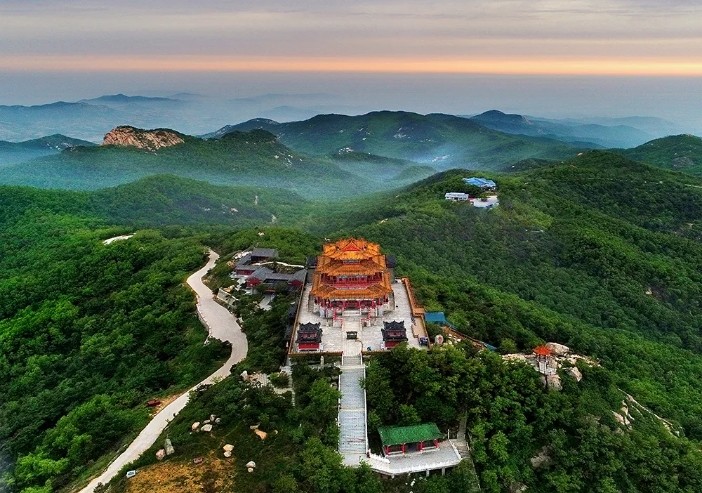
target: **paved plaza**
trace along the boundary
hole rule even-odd
[[[306,285],[302,295],[302,302],[297,325],[304,323],[319,323],[322,330],[322,342],[320,346],[320,351],[329,352],[345,352],[347,338],[346,332],[355,331],[363,351],[376,351],[384,349],[381,330],[384,322],[403,321],[407,331],[408,343],[410,347],[420,348],[419,337],[426,337],[425,329],[421,320],[416,320],[412,315],[408,295],[404,285],[399,280],[392,284],[394,296],[394,306],[381,317],[371,317],[368,326],[366,320],[362,318],[359,310],[346,310],[341,318],[335,320],[324,318],[311,311],[313,305],[310,299],[311,284]]]

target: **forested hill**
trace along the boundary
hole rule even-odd
[[[164,133],[174,136],[179,144],[156,149],[140,148],[126,145],[80,146],[68,149],[58,154],[46,156],[0,168],[0,184],[25,185],[54,189],[91,190],[124,184],[149,176],[165,174],[206,181],[216,185],[282,188],[300,195],[317,198],[336,198],[354,195],[358,189],[370,192],[403,186],[429,175],[434,170],[410,169],[416,164],[397,160],[379,172],[375,156],[358,155],[351,159],[334,159],[326,157],[312,157],[288,148],[271,133],[261,130],[246,132],[232,132],[220,139],[205,140],[162,129]],[[149,131],[119,126],[111,137],[127,128],[139,135],[148,135]],[[355,188],[348,187],[348,183],[355,183]]]
[[[476,192],[461,181],[475,171],[452,169],[398,191],[319,205],[286,193],[260,194],[258,206],[251,202],[252,189],[235,189],[164,176],[98,192],[59,192],[0,186],[0,454],[14,462],[10,491],[46,492],[60,489],[87,472],[84,467],[106,450],[113,450],[145,422],[144,400],[183,390],[216,364],[221,348],[202,345],[204,334],[194,315],[192,295],[183,289],[182,280],[204,261],[202,241],[226,256],[252,245],[273,247],[301,258],[315,253],[323,239],[357,235],[378,243],[397,259],[397,275],[410,275],[416,293],[428,310],[442,310],[461,331],[497,347],[497,352],[478,355],[468,346],[418,355],[401,349],[369,369],[374,410],[400,422],[433,421],[453,427],[464,412],[468,415],[476,468],[484,491],[500,492],[519,482],[536,491],[702,491],[702,389],[702,309],[702,179],[634,162],[614,153],[593,150],[563,163],[519,172],[483,174],[497,182],[500,205],[489,210],[443,200],[447,191]],[[563,393],[544,391],[531,368],[504,364],[498,353],[529,351],[543,341],[561,342],[599,361],[601,367],[584,368],[581,383],[565,379]],[[319,454],[299,457],[293,453],[279,464],[300,491],[327,491],[309,478],[330,477]],[[252,333],[251,352],[274,367],[280,333]],[[646,410],[637,407],[632,427],[620,426],[613,417],[627,398],[624,391],[671,424],[670,431]],[[291,410],[290,451],[304,448],[296,409]],[[448,493],[453,480],[436,477],[415,491]],[[102,239],[133,231],[132,239],[104,246]],[[550,461],[537,469],[529,460],[545,449]],[[351,481],[334,491],[359,493]],[[182,425],[181,439],[189,436],[191,421]],[[227,403],[214,386],[213,400]],[[270,446],[256,438],[256,451]],[[272,483],[260,483],[261,491],[273,490]],[[271,226],[270,214],[284,218]],[[332,423],[338,400],[332,398]],[[148,229],[149,225],[166,224],[168,228]],[[248,423],[239,423],[249,437]]]
[[[398,356],[371,372],[373,396],[382,388],[398,390],[376,398],[377,405],[408,406],[394,413],[402,419],[416,411],[423,421],[453,415],[462,404],[468,406],[476,463],[485,490],[503,491],[515,480],[539,491],[698,491],[702,478],[690,464],[702,465],[698,449],[702,434],[702,361],[702,310],[698,302],[702,293],[701,180],[635,163],[610,153],[592,152],[559,166],[511,175],[490,175],[498,182],[500,205],[489,211],[443,200],[445,191],[460,191],[466,171],[451,171],[427,180],[396,196],[368,207],[363,222],[347,223],[344,234],[357,234],[378,242],[397,257],[399,275],[409,275],[427,310],[444,310],[452,323],[471,336],[497,346],[500,352],[529,351],[543,341],[558,341],[599,360],[603,371],[585,371],[585,386],[537,404],[538,394],[497,368],[476,376],[474,396],[453,401],[453,387],[434,391],[422,381],[459,382],[465,370],[448,371],[445,361],[410,361]],[[692,442],[676,439],[660,424],[649,426],[644,415],[637,417],[632,430],[623,431],[611,420],[625,399],[624,390],[659,415],[672,421]],[[528,461],[545,449],[552,462],[535,470]],[[438,392],[444,397],[427,402],[423,393]]]
[[[4,205],[0,210],[0,224],[30,210],[45,211],[55,214],[68,214],[83,217],[106,224],[119,224],[127,226],[205,225],[225,225],[239,227],[270,224],[275,222],[288,223],[294,220],[307,202],[292,192],[285,190],[262,187],[226,187],[170,175],[154,175],[125,185],[89,192],[44,190],[28,187],[0,186],[0,196]]]
[[[65,135],[56,134],[21,142],[14,142],[0,141],[0,167],[8,166],[42,156],[57,154],[61,151],[76,146],[93,146],[94,144],[90,142],[65,136]]]
[[[702,176],[702,138],[693,135],[685,134],[670,136],[653,140],[635,148],[622,151],[629,158],[666,168]]]
[[[594,151],[558,166],[510,175],[490,175],[498,181],[500,205],[490,212],[443,200],[444,192],[461,190],[464,171],[451,171],[431,178],[390,199],[367,207],[363,225],[359,216],[347,219],[346,232],[361,234],[384,245],[396,255],[402,272],[410,274],[429,309],[444,309],[455,324],[470,330],[471,335],[501,347],[529,348],[541,340],[556,339],[603,360],[622,385],[663,414],[682,422],[688,434],[702,439],[702,384],[685,376],[702,371],[702,311],[698,305],[702,283],[702,180],[635,163],[610,153]],[[671,380],[669,371],[679,376]]]
[[[207,136],[220,138],[231,132],[244,130],[263,129],[275,134],[286,145],[300,152],[312,155],[323,155],[356,152],[368,153],[385,157],[410,160],[442,170],[453,167],[470,165],[475,168],[496,170],[509,167],[513,162],[529,158],[561,159],[576,155],[578,147],[558,140],[509,134],[490,129],[468,119],[444,114],[423,115],[407,112],[378,111],[359,116],[331,115],[319,115],[305,121],[281,123],[263,119],[257,119],[237,125],[227,126]]]

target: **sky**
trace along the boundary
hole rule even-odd
[[[268,93],[321,93],[337,98],[340,107],[469,113],[492,108],[547,116],[608,115],[655,115],[702,125],[702,3],[698,0],[401,0],[266,0],[248,1],[226,0],[116,0],[0,0],[0,104],[33,104],[93,97],[108,93],[165,94],[184,91],[231,97],[248,97]]]

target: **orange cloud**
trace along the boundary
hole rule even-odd
[[[301,58],[279,57],[254,58],[198,57],[132,57],[122,56],[90,57],[41,55],[43,56],[0,57],[0,69],[10,71],[93,72],[316,72],[452,74],[535,75],[655,76],[702,76],[702,60],[646,59],[561,59],[551,58],[439,59],[429,58],[419,59],[385,58]]]

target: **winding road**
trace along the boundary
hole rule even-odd
[[[134,461],[154,443],[172,419],[187,405],[189,398],[189,392],[195,389],[200,385],[214,383],[229,375],[231,367],[245,358],[248,348],[247,340],[235,318],[230,312],[215,301],[211,291],[202,281],[203,276],[212,268],[219,256],[216,252],[209,250],[209,259],[205,266],[187,278],[187,283],[197,295],[197,310],[201,321],[208,330],[210,337],[230,342],[232,346],[230,357],[220,368],[180,396],[159,412],[130,444],[125,451],[114,460],[101,475],[95,478],[84,488],[78,493],[93,493],[95,487],[100,483],[106,484],[114,478],[124,466]]]

